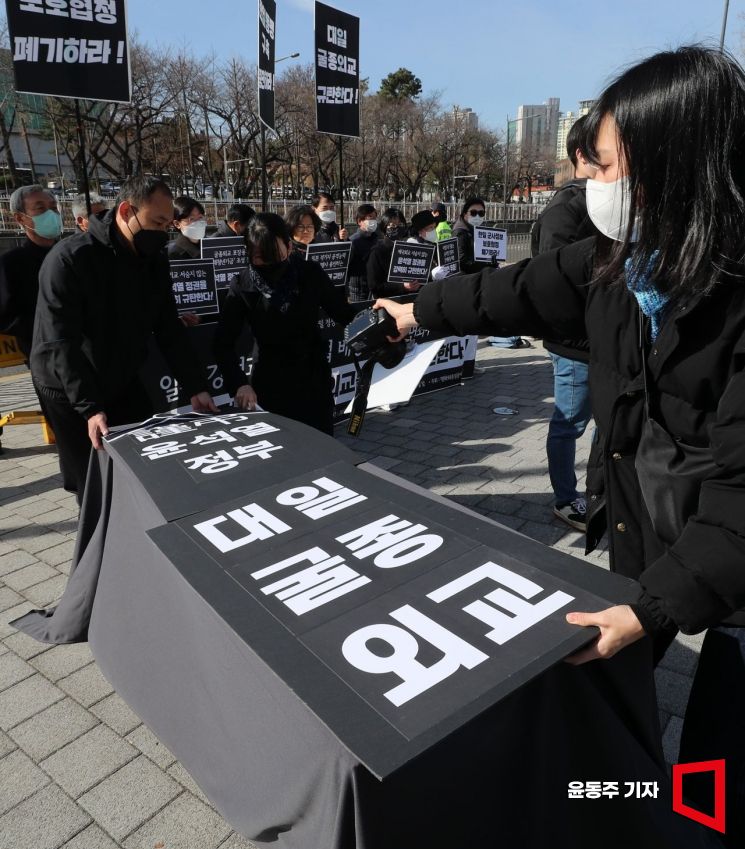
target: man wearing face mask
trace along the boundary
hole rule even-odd
[[[555,501],[553,511],[555,516],[573,528],[582,532],[586,530],[586,498],[578,492],[575,465],[576,442],[584,433],[592,416],[589,393],[589,343],[587,339],[544,339],[544,346],[549,353],[553,367],[555,408],[549,424],[546,447],[549,473]],[[531,235],[531,252],[534,256],[598,234],[588,214],[586,196],[587,179],[595,176],[596,169],[589,164],[580,151],[586,117],[581,117],[572,127],[567,138],[567,153],[574,167],[574,179],[561,186],[534,225]]]
[[[15,221],[24,229],[25,237],[21,245],[0,256],[0,332],[17,337],[19,347],[26,358],[30,357],[34,318],[39,287],[39,272],[44,260],[62,232],[62,222],[54,195],[39,185],[29,185],[15,190],[10,197],[10,208]]]
[[[371,253],[376,244],[380,241],[381,235],[378,225],[377,211],[372,204],[362,204],[357,208],[356,219],[358,230],[351,237],[351,251],[349,265],[347,285],[347,292],[349,300],[354,302],[363,301],[369,299],[370,293],[367,282],[367,264]]]
[[[336,220],[335,201],[333,195],[325,191],[321,191],[313,197],[311,205],[322,222],[322,226],[314,239],[317,243],[344,241],[348,239],[348,234],[346,228],[340,226]]]
[[[138,374],[147,357],[149,337],[154,334],[156,343],[197,412],[218,411],[207,390],[207,382],[190,347],[173,298],[167,260],[163,251],[174,216],[172,194],[166,183],[153,177],[135,177],[124,183],[117,206],[103,217],[91,216],[88,231],[65,240],[50,251],[41,269],[31,360],[32,375],[56,436],[65,488],[75,492],[81,504],[91,447],[100,448],[110,426],[140,421],[153,413],[152,405]]]

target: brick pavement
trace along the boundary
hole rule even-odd
[[[234,832],[209,803],[185,769],[118,696],[99,671],[86,644],[50,647],[13,630],[7,622],[32,608],[53,604],[63,591],[73,549],[77,514],[74,498],[61,491],[55,449],[42,444],[39,425],[7,428],[2,440],[6,450],[0,461],[0,849],[220,849],[248,849],[252,844]],[[462,386],[421,398],[391,413],[369,413],[361,437],[355,440],[342,436],[362,457],[575,557],[584,557],[581,536],[553,518],[544,451],[546,427],[551,411],[552,381],[550,364],[542,349],[511,351],[480,347],[478,361],[485,371]],[[664,745],[668,762],[676,760],[682,718],[701,639],[684,637],[674,643],[656,674]],[[0,408],[21,396],[23,387],[0,378]],[[607,555],[602,551],[585,559],[592,568],[607,568]],[[494,416],[493,406],[517,407],[517,417]],[[589,446],[589,433],[579,443],[578,462],[584,464]]]

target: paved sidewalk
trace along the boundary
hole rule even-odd
[[[74,543],[77,510],[74,499],[61,490],[55,449],[42,443],[40,425],[6,428],[0,465],[0,849],[244,849],[253,845],[233,831],[209,804],[187,772],[111,688],[98,669],[86,644],[50,647],[13,630],[7,622],[32,608],[53,605],[64,589]],[[531,537],[577,557],[584,557],[581,536],[553,518],[544,451],[546,428],[552,409],[552,373],[543,348],[515,351],[493,349],[481,347],[477,363],[486,370],[462,386],[421,398],[391,413],[368,413],[361,438],[341,437],[365,459],[487,515]],[[683,713],[701,639],[683,637],[674,643],[657,673],[658,696],[667,760],[675,762]],[[23,377],[0,379],[0,410],[24,400]],[[607,568],[607,555],[601,551],[585,559],[591,568]],[[491,408],[506,405],[519,409],[517,417],[495,417]],[[589,432],[579,444],[578,461],[584,466],[589,446]]]

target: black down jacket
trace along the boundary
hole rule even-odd
[[[607,527],[612,569],[639,580],[641,591],[635,610],[648,633],[675,625],[688,634],[719,623],[745,625],[745,450],[745,284],[732,278],[720,281],[711,294],[672,308],[654,342],[649,344],[647,360],[654,416],[678,442],[711,448],[715,469],[701,485],[697,512],[689,518],[679,539],[669,549],[655,536],[642,498],[634,462],[644,420],[644,393],[637,304],[622,280],[611,284],[592,283],[595,238],[591,238],[502,269],[486,268],[479,273],[427,284],[413,307],[420,325],[443,335],[487,334],[574,338],[588,336],[590,347],[590,386],[592,407],[600,435],[594,444],[588,471],[588,550],[592,550]]]

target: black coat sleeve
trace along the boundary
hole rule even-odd
[[[642,573],[639,580],[642,588],[639,606],[662,627],[669,618],[685,633],[695,633],[720,622],[730,614],[745,607],[745,339],[741,339],[734,353],[739,369],[732,377],[719,402],[716,419],[710,430],[710,443],[714,467],[708,478],[702,482],[697,513],[690,518],[676,543]]]
[[[157,345],[177,379],[184,389],[187,396],[191,397],[208,389],[206,377],[191,346],[186,329],[179,317],[173,294],[166,260],[159,258],[156,276],[160,294],[160,301],[153,330]]]
[[[347,300],[344,288],[334,286],[327,274],[317,263],[309,263],[308,271],[312,271],[315,278],[314,282],[319,294],[319,302],[324,311],[338,324],[344,326],[350,322],[360,309],[352,306]]]
[[[93,365],[84,351],[83,323],[85,311],[83,285],[75,273],[71,258],[59,250],[53,250],[47,257],[42,265],[39,276],[39,293],[36,312],[34,343],[34,355],[46,362],[45,368],[56,375],[69,402],[76,411],[86,418],[98,412],[105,412],[104,393]]]
[[[234,277],[222,307],[213,342],[213,351],[215,355],[217,365],[223,377],[226,389],[233,397],[240,386],[249,385],[250,381],[240,366],[239,358],[236,353],[236,343],[248,318],[248,313],[246,304],[239,292],[239,277]]]
[[[460,270],[462,274],[472,274],[481,270],[485,267],[485,263],[478,263],[474,261],[474,256],[473,237],[470,232],[461,228],[459,228],[453,232],[457,239],[458,245],[458,254],[460,266]]]
[[[414,306],[414,315],[421,326],[441,336],[478,334],[510,336],[523,334],[544,337],[562,337],[581,338],[587,335],[585,327],[585,308],[587,288],[592,275],[594,239],[589,239],[501,269],[486,266],[476,274],[458,276],[428,283],[420,292]]]

